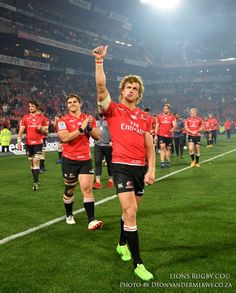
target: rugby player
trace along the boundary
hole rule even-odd
[[[144,190],[144,184],[153,184],[155,179],[155,155],[152,137],[150,133],[151,127],[151,120],[149,115],[136,106],[142,97],[144,90],[142,79],[139,76],[133,75],[126,76],[121,80],[119,88],[120,92],[120,103],[116,103],[112,101],[106,85],[106,78],[103,65],[103,59],[107,53],[107,46],[102,46],[93,50],[93,54],[95,58],[97,95],[98,99],[98,104],[106,117],[110,132],[112,144],[112,156],[113,178],[117,191],[122,210],[120,241],[116,249],[122,260],[125,261],[131,260],[130,251],[133,259],[134,269],[135,274],[143,280],[150,280],[154,277],[145,267],[140,255],[139,241],[136,218],[137,207],[141,200]]]
[[[32,100],[28,102],[29,108],[29,114],[27,114],[21,119],[20,126],[17,138],[17,146],[18,150],[22,150],[22,138],[25,130],[26,133],[25,138],[26,154],[30,162],[30,167],[32,172],[33,178],[33,186],[32,188],[35,192],[39,187],[39,181],[40,159],[42,154],[43,142],[43,137],[48,134],[48,127],[46,117],[42,114],[38,112],[39,104],[37,100]]]
[[[81,191],[83,195],[83,203],[88,219],[88,230],[95,230],[100,228],[103,226],[103,222],[95,219],[94,212],[94,198],[92,189],[94,174],[90,152],[90,144],[89,140],[90,136],[94,139],[97,140],[101,138],[101,132],[97,127],[95,118],[91,116],[81,112],[81,107],[82,105],[80,96],[76,94],[69,94],[67,97],[67,105],[69,113],[60,118],[57,124],[57,129],[58,135],[63,144],[62,161],[62,169],[65,187],[63,200],[66,212],[66,224],[76,224],[73,215],[73,209],[74,193],[78,180],[79,182]]]
[[[200,167],[199,161],[200,155],[200,150],[201,138],[200,131],[202,131],[203,127],[203,121],[201,117],[197,116],[197,109],[195,108],[191,108],[190,111],[190,117],[188,117],[185,121],[185,128],[187,132],[188,136],[188,140],[189,152],[191,159],[191,166],[194,167]]]
[[[160,167],[163,168],[167,167],[168,168],[171,166],[170,161],[171,149],[173,141],[173,133],[176,127],[176,119],[174,115],[169,112],[171,108],[170,104],[165,104],[163,108],[163,112],[157,115],[156,122],[156,127],[155,131],[156,139],[158,139],[160,146]]]

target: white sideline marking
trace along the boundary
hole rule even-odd
[[[29,229],[24,231],[10,236],[0,240],[0,245],[4,244],[8,242],[17,238],[22,237],[26,235],[30,234],[36,231],[51,225],[59,222],[65,219],[66,217],[67,216],[62,216],[60,217],[55,219],[40,225]],[[117,197],[117,195],[113,195],[113,196],[108,197],[101,200],[97,202],[95,202],[95,205],[99,205],[113,199]],[[86,210],[83,208],[80,209],[73,212],[74,215],[77,214],[84,212]]]
[[[63,217],[60,217],[40,225],[29,229],[24,231],[7,237],[0,240],[0,245],[4,244],[10,241],[15,239],[32,233],[36,231],[54,224],[59,222],[65,219],[65,216],[61,216]],[[178,170],[166,175],[159,178],[155,180],[155,182],[160,181],[171,176],[192,168],[193,167],[189,166],[182,169]],[[226,152],[206,160],[202,161],[201,164],[203,164],[216,159],[218,158],[236,151],[236,149],[232,149],[234,150],[228,151]],[[111,200],[115,199],[118,195],[114,195],[105,198],[95,203],[95,205],[99,205]],[[86,210],[83,208],[80,209],[75,211],[74,210],[73,214],[78,214],[83,212]]]
[[[159,178],[155,180],[155,182],[160,181],[171,176],[184,171],[188,169],[192,169],[194,167],[188,166],[184,168],[173,172]],[[225,155],[232,153],[232,152],[236,151],[236,149],[232,149],[234,150],[231,150],[216,156],[209,159],[205,160],[199,163],[203,164],[216,159]]]

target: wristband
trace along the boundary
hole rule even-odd
[[[81,134],[84,133],[84,129],[81,127],[78,129]]]
[[[88,132],[92,131],[93,128],[92,127],[90,123],[88,123],[87,128]]]
[[[95,64],[103,64],[103,58],[96,58],[95,60]]]

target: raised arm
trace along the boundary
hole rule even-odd
[[[104,112],[109,106],[111,101],[109,93],[106,87],[106,78],[104,70],[103,61],[103,60],[107,53],[107,50],[108,46],[101,46],[96,48],[92,51],[94,58],[95,56],[95,76],[96,82],[97,94],[98,104],[102,109]]]

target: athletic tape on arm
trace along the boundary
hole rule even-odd
[[[102,110],[105,111],[106,111],[109,106],[111,102],[111,98],[109,94],[104,100],[100,101],[98,101],[98,106],[101,107]]]

